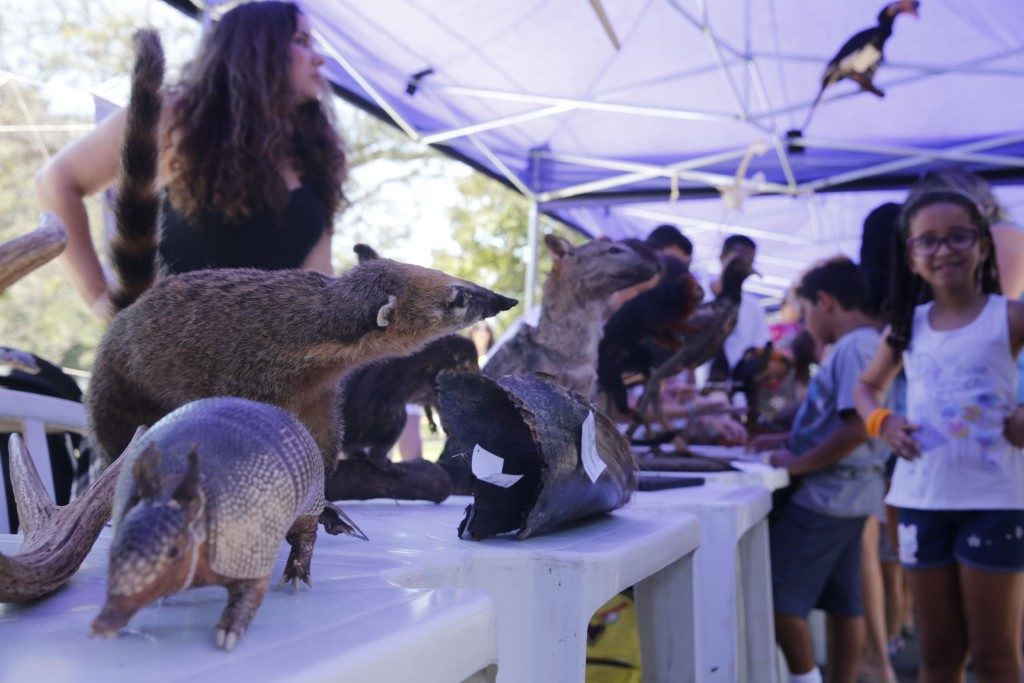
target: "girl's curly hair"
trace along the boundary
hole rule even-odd
[[[280,171],[289,165],[322,200],[327,211],[328,226],[345,198],[342,189],[346,167],[343,147],[327,109],[316,99],[298,105],[289,74],[291,44],[298,25],[299,8],[292,2],[265,1],[244,4],[226,13],[205,37],[195,58],[185,68],[179,85],[173,92],[166,147],[170,174],[169,191],[172,204],[191,218],[201,209],[211,210],[230,222],[265,209],[280,217],[290,195]]]
[[[977,271],[977,284],[984,293],[1001,293],[998,270],[989,222],[982,209],[972,197],[956,189],[938,189],[913,193],[900,213],[898,237],[895,242],[893,253],[891,297],[890,302],[890,333],[885,340],[892,350],[894,360],[898,362],[902,353],[910,346],[915,306],[932,298],[930,287],[920,276],[912,272],[909,266],[907,241],[910,237],[910,224],[915,215],[925,207],[939,203],[955,204],[965,210],[974,226],[981,231],[981,240],[989,245],[987,256]]]

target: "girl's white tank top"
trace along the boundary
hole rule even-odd
[[[932,328],[929,319],[932,303],[915,307],[911,344],[902,357],[907,379],[907,417],[912,423],[927,425],[927,429],[941,436],[941,441],[914,461],[899,458],[886,502],[891,505],[917,509],[1024,509],[1024,452],[1008,443],[1003,433],[1005,419],[1016,406],[1017,364],[1011,355],[1006,297],[992,294],[976,319],[959,329],[939,331]]]

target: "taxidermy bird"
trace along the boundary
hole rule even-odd
[[[802,127],[806,128],[826,88],[844,79],[848,78],[859,84],[862,89],[883,98],[885,93],[874,85],[873,78],[878,66],[884,58],[883,50],[886,40],[891,36],[895,19],[899,14],[906,13],[916,17],[920,2],[916,0],[900,0],[886,5],[880,12],[876,26],[858,32],[846,42],[828,64],[822,76],[820,89]]]
[[[742,284],[754,272],[750,260],[735,258],[726,264],[721,277],[721,290],[714,300],[702,304],[690,315],[682,326],[681,348],[654,369],[650,373],[635,411],[637,418],[643,416],[652,404],[656,405],[659,399],[661,383],[666,379],[686,369],[696,368],[715,356],[735,327],[742,295]],[[641,423],[641,419],[635,419],[625,434],[631,438]]]
[[[627,390],[623,380],[624,373],[638,373],[646,378],[654,367],[679,348],[680,335],[689,318],[703,299],[704,292],[684,262],[672,257],[662,257],[662,278],[655,287],[626,302],[605,324],[598,350],[597,374],[599,386],[620,413],[632,414],[627,402]]]

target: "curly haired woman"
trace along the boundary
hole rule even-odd
[[[242,5],[225,14],[204,38],[195,58],[185,68],[180,82],[165,94],[160,126],[161,149],[158,180],[161,191],[159,255],[163,272],[176,273],[207,268],[253,267],[265,269],[304,268],[330,273],[330,226],[344,199],[341,187],[346,172],[342,143],[318,97],[326,87],[319,70],[325,60],[313,49],[308,20],[294,3],[268,1]],[[111,184],[117,178],[126,119],[122,111],[105,119],[97,128],[56,155],[37,175],[37,194],[42,209],[58,213],[69,229],[69,242],[63,258],[76,289],[98,317],[110,317],[107,282],[90,234],[83,198]]]

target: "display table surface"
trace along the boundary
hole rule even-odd
[[[396,564],[382,574],[397,585],[415,588],[453,587],[483,589],[495,602],[499,643],[498,680],[513,683],[528,681],[556,681],[568,683],[584,680],[587,623],[598,608],[623,589],[634,585],[645,680],[668,681],[694,680],[696,673],[693,557],[701,539],[696,515],[679,510],[669,515],[656,506],[631,503],[614,512],[573,523],[552,532],[519,541],[511,535],[476,542],[458,539],[457,528],[471,497],[453,497],[441,504],[385,501],[342,502],[342,506],[371,539],[353,549],[352,544],[332,537],[316,548],[322,557],[329,553],[347,557],[389,558]]]
[[[670,512],[687,512],[697,515],[700,522],[702,540],[696,554],[694,582],[696,586],[698,681],[777,681],[776,656],[767,519],[771,504],[770,492],[762,485],[737,486],[710,483],[700,487],[671,489],[637,493],[635,505]]]
[[[790,483],[790,477],[787,470],[769,465],[764,460],[765,453],[748,453],[743,446],[692,445],[687,448],[694,453],[702,456],[726,460],[739,471],[715,473],[684,473],[693,476],[708,476],[707,481],[724,484],[762,485],[772,491],[783,488]]]
[[[189,590],[142,610],[115,641],[89,640],[89,625],[103,604],[109,530],[104,531],[92,552],[68,586],[49,598],[27,606],[0,606],[0,681],[46,675],[47,680],[133,680],[206,680],[218,676],[264,679],[382,681],[462,681],[498,661],[499,681],[584,681],[587,624],[595,611],[622,589],[634,585],[646,679],[662,681],[694,680],[697,662],[693,559],[701,538],[696,515],[679,510],[669,515],[656,505],[634,504],[522,541],[510,536],[480,541],[462,541],[456,530],[470,499],[454,497],[442,504],[385,501],[343,502],[344,508],[370,538],[368,542],[319,534],[311,571],[314,589],[273,586],[246,634],[232,654],[213,648],[213,629],[227,598],[222,588]],[[0,551],[14,553],[21,539],[0,535]],[[281,574],[287,548],[284,544],[273,576]]]
[[[494,678],[497,649],[494,604],[482,591],[450,589],[425,590],[397,587],[382,576],[401,562],[342,552],[362,541],[336,539],[336,552],[315,552],[311,568],[314,588],[277,585],[288,549],[283,545],[269,590],[250,627],[230,654],[214,646],[214,627],[226,603],[227,592],[218,586],[185,591],[141,610],[115,640],[89,639],[90,622],[98,615],[105,596],[107,556],[110,540],[108,527],[69,584],[50,597],[25,605],[0,605],[0,681],[36,681],[54,683],[81,681],[278,681],[371,681],[378,683],[488,681]],[[13,554],[21,543],[20,536],[0,535],[0,553]]]

